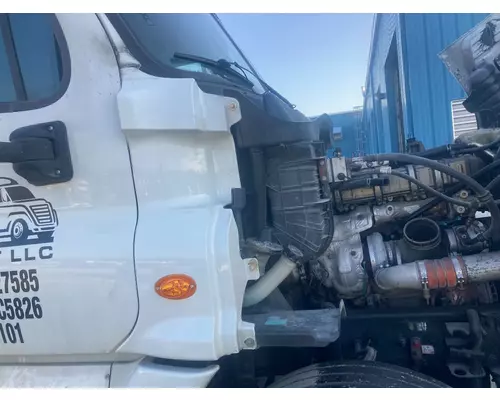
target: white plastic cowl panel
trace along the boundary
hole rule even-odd
[[[231,188],[240,188],[240,183],[235,147],[229,128],[241,118],[237,102],[233,99],[203,93],[193,79],[168,79],[151,77],[130,68],[122,74],[122,89],[118,99],[122,128],[128,140],[138,201],[139,215],[135,244],[135,255],[140,307],[139,317],[133,333],[118,351],[181,360],[213,360],[240,350],[246,334],[253,338],[253,328],[241,321],[242,300],[247,281],[251,275],[239,253],[238,235],[232,211],[223,207],[231,202]],[[157,279],[170,274],[187,274],[197,282],[197,292],[186,300],[168,300],[157,295],[154,289]]]

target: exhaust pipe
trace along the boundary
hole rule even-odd
[[[500,280],[500,252],[490,252],[472,255],[449,257],[437,260],[429,260],[417,261],[387,268],[381,268],[375,271],[374,279],[376,284],[381,290],[386,291],[401,289],[427,290],[429,289],[452,288],[462,284],[483,282]]]

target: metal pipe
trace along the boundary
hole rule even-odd
[[[462,284],[500,280],[500,252],[497,251],[465,256],[457,256],[445,258],[437,260],[429,260],[417,261],[388,268],[382,268],[375,271],[374,280],[378,287],[382,290],[387,291],[399,289],[429,289],[452,288]]]
[[[428,218],[416,218],[409,221],[404,225],[403,232],[403,237],[406,242],[411,248],[422,251],[423,250],[431,250],[437,247],[441,242],[441,231],[439,225],[434,221]]]
[[[380,289],[384,291],[388,291],[402,289],[411,289],[418,290],[422,288],[420,276],[418,270],[416,267],[417,262],[386,268],[382,268],[377,270],[374,277],[375,278],[375,282]]]
[[[272,293],[290,274],[297,265],[296,257],[290,257],[290,253],[286,254],[283,254],[275,264],[256,282],[246,290],[243,302],[243,307],[248,307],[259,303]],[[297,251],[299,250],[295,249],[293,250]]]

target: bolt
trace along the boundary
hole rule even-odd
[[[340,180],[344,180],[346,179],[346,175],[343,173],[339,173],[337,176],[338,179]]]
[[[354,257],[357,255],[357,251],[353,250],[351,250],[350,254],[353,258]]]
[[[387,209],[387,214],[390,215],[393,213],[394,209],[392,206],[388,206]]]
[[[466,190],[462,190],[461,192],[460,190],[459,196],[460,198],[465,199],[468,197],[468,192]]]
[[[244,340],[244,344],[249,348],[253,348],[255,345],[255,340],[251,338],[248,338]]]
[[[251,271],[254,271],[258,269],[258,263],[257,259],[253,258],[248,261],[248,266]]]
[[[236,103],[235,102],[231,102],[233,103],[230,103],[228,107],[229,107],[229,109],[233,111],[237,109],[238,107]]]
[[[57,169],[54,171],[54,172],[56,176],[62,175],[61,174],[61,170]]]
[[[457,206],[456,209],[459,214],[463,214],[465,211],[465,207],[463,206]]]
[[[49,125],[47,128],[48,131],[53,131],[54,127],[53,129],[53,126]]]

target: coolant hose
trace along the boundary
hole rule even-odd
[[[289,275],[297,265],[302,256],[301,252],[293,246],[289,246],[274,265],[264,275],[245,291],[243,302],[243,307],[247,307],[252,306],[260,302],[270,295]]]
[[[500,211],[493,198],[490,192],[486,189],[474,179],[440,162],[408,154],[394,153],[388,154],[380,154],[365,156],[362,158],[366,161],[371,162],[387,161],[421,165],[425,166],[444,173],[467,185],[475,192],[478,201],[486,205],[491,215],[491,224],[485,232],[475,237],[470,243],[485,240],[493,237],[496,239],[500,230]]]
[[[500,252],[481,253],[473,255],[448,257],[436,260],[425,260],[408,263],[386,268],[380,268],[374,271],[374,279],[377,286],[383,291],[415,289],[413,290],[432,289],[453,288],[461,284],[485,282],[491,281],[500,280]]]

